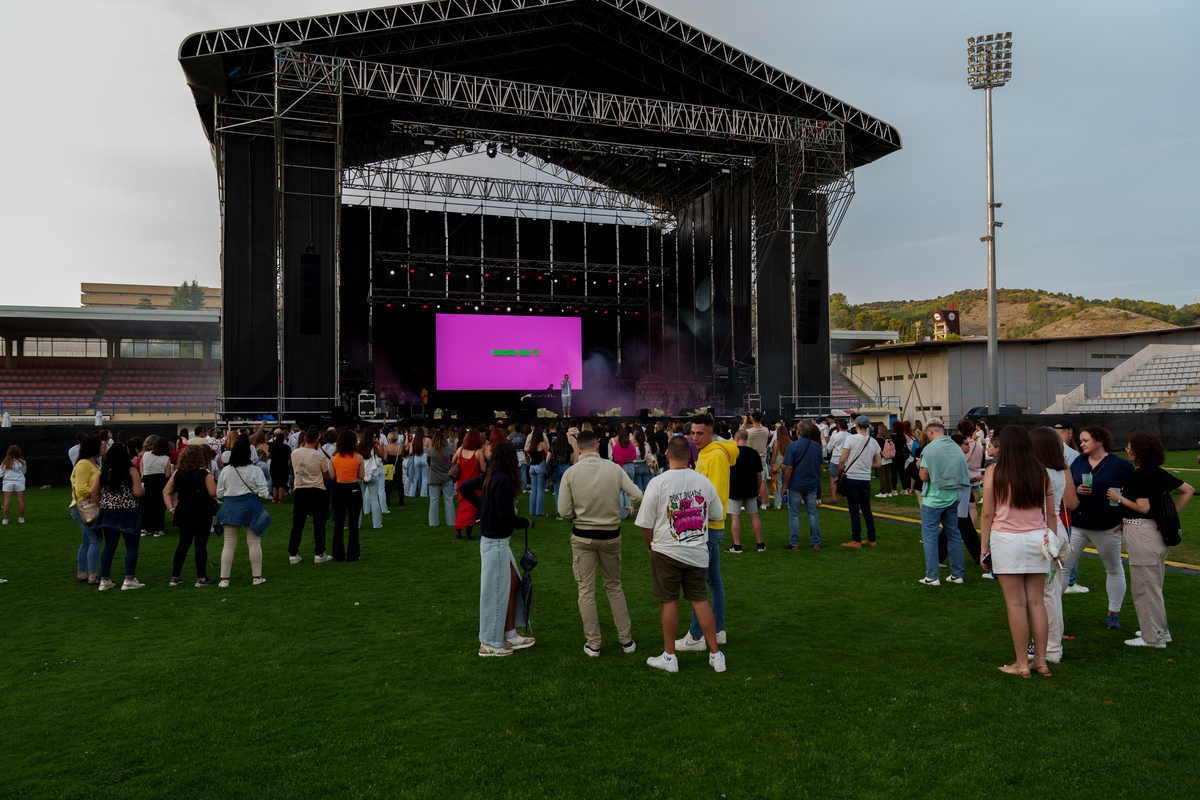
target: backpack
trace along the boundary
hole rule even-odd
[[[1181,523],[1170,491],[1162,491],[1157,513],[1152,512],[1152,516],[1165,543],[1169,546],[1174,546],[1180,544],[1182,539]]]
[[[894,442],[890,438],[885,441],[881,453],[882,457],[888,459],[894,459],[896,455],[896,450]]]

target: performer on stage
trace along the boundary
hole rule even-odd
[[[571,387],[569,375],[564,375],[564,379],[560,384],[561,393],[562,413],[564,418],[571,417]]]

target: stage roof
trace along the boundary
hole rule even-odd
[[[338,57],[487,78],[814,120],[844,122],[850,167],[866,164],[901,148],[900,135],[893,127],[758,60],[639,0],[433,0],[426,2],[198,33],[183,41],[178,55],[209,138],[213,137],[213,97],[241,93],[269,96],[273,47],[287,46],[302,54]],[[344,165],[353,166],[411,154],[416,146],[392,124],[404,121],[580,139],[613,139],[612,129],[568,120],[551,120],[488,112],[400,103],[382,98],[348,95],[345,99]],[[622,129],[620,139],[641,146],[713,151],[714,140],[660,130]],[[645,191],[646,176],[621,175],[628,165],[591,163],[574,170],[605,185]],[[731,140],[721,149],[728,154],[760,155],[765,145]],[[775,19],[764,10],[761,24],[771,26]]]

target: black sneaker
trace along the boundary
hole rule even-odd
[[[1120,630],[1121,626],[1117,612],[1109,612],[1106,619],[1106,624],[1108,629],[1115,629]]]
[[[198,580],[194,586],[197,588],[209,586],[216,585],[217,582],[211,579],[203,578]]]
[[[180,578],[172,578],[169,582],[169,587],[181,586],[184,582],[184,580]]]
[[[757,550],[760,552],[765,551],[766,547],[764,543],[759,543],[757,546]]]
[[[725,550],[726,553],[739,554],[743,552],[742,547],[738,546],[731,546]]]

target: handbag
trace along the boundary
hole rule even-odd
[[[97,519],[99,512],[99,504],[89,496],[77,501],[76,506],[84,523],[90,525]]]
[[[457,481],[461,474],[461,469],[459,463],[456,461],[448,467],[448,474],[450,479],[457,482]],[[444,455],[438,450],[438,455],[445,461]]]

